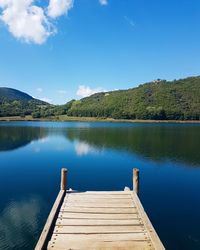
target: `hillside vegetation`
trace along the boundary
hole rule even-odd
[[[35,99],[31,96],[21,91],[15,89],[3,87],[0,87],[0,102],[3,103],[1,102],[6,102],[18,100],[32,100]]]
[[[68,115],[76,116],[101,117],[110,117],[119,119],[156,119],[160,120],[167,119],[169,120],[173,119],[188,120],[200,120],[200,77],[189,77],[191,78],[182,79],[169,82],[164,80],[159,80],[141,85],[135,88],[126,90],[122,90],[104,93],[98,93],[78,101],[74,101],[68,112]]]
[[[1,117],[8,116],[23,116],[32,114],[36,113],[41,110],[41,108],[45,107],[49,107],[49,104],[40,100],[36,99],[29,95],[16,89],[0,87],[0,115]]]
[[[126,119],[142,119],[165,120],[200,120],[200,76],[196,77],[191,77],[174,81],[158,80],[140,85],[138,87],[126,90],[113,91],[104,93],[98,93],[86,98],[79,100],[73,100],[63,105],[51,105],[36,99],[20,91],[6,88],[0,88],[0,116],[2,117],[6,116],[31,115],[35,118],[65,115],[79,117],[94,117],[103,118]]]

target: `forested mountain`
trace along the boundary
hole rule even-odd
[[[43,107],[47,107],[50,105],[49,104],[40,100],[36,99],[29,95],[25,93],[15,89],[10,88],[0,87],[0,115],[1,117],[8,116],[22,116],[29,115],[39,110]]]
[[[68,112],[69,115],[76,116],[101,117],[107,117],[127,119],[163,119],[200,120],[200,76],[196,77],[190,77],[185,79],[175,80],[170,82],[165,80],[158,80],[144,84],[132,89],[115,91],[104,93],[98,93],[79,101],[75,101]]]
[[[0,88],[0,116],[28,115],[32,114],[34,118],[64,115],[82,117],[97,117],[121,119],[140,119],[171,120],[200,120],[200,76],[197,76],[173,81],[159,80],[139,85],[138,87],[126,90],[111,91],[104,93],[98,93],[86,98],[79,100],[73,100],[63,105],[51,105],[36,99],[22,92],[16,90],[5,88]]]
[[[1,104],[3,102],[9,101],[22,100],[32,100],[35,99],[31,96],[25,93],[15,89],[3,87],[0,87],[0,100]]]

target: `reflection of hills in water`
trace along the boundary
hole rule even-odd
[[[12,150],[27,145],[32,141],[41,139],[50,135],[63,136],[72,141],[78,141],[82,143],[77,150],[80,155],[86,154],[87,151],[92,148],[96,151],[104,149],[108,149],[119,150],[141,155],[142,157],[146,157],[152,160],[157,161],[168,159],[196,165],[200,165],[200,154],[198,153],[200,146],[200,126],[189,126],[154,125],[150,126],[124,127],[119,128],[109,127],[67,127],[53,128],[47,127],[15,126],[0,126],[0,151]],[[87,145],[87,150],[85,149],[85,145]]]
[[[198,153],[200,146],[200,128],[197,126],[186,126],[182,127],[178,126],[160,126],[150,127],[146,127],[124,128],[91,128],[75,130],[76,129],[71,129],[67,131],[67,135],[68,139],[73,140],[78,140],[87,143],[92,146],[100,148],[110,148],[116,150],[121,150],[131,152],[129,153],[139,154],[143,156],[157,161],[165,159],[176,160],[183,162],[190,163],[196,165],[200,165],[200,156]]]
[[[30,143],[31,141],[36,140],[43,138],[47,136],[47,132],[45,128],[35,127],[15,127],[9,126],[11,127],[6,127],[0,126],[0,151],[4,151],[13,150],[24,146]]]

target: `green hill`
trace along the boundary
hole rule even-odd
[[[35,99],[31,96],[25,93],[15,89],[3,87],[0,87],[0,102],[12,101],[19,100],[32,100]]]
[[[86,98],[79,100],[73,100],[63,105],[51,105],[45,102],[35,99],[29,95],[18,90],[6,88],[0,88],[0,117],[8,116],[31,115],[35,118],[55,116],[64,115],[80,117],[96,117],[120,119],[138,119],[169,120],[200,120],[200,76],[197,76],[173,81],[159,80],[139,85],[138,87],[126,90],[111,91],[104,93],[98,93]]]
[[[40,100],[36,99],[29,95],[25,93],[15,89],[10,88],[0,87],[0,115],[1,117],[8,116],[23,116],[32,114],[36,113],[41,110],[42,107],[46,107],[50,105],[49,104]]]
[[[86,98],[74,102],[68,112],[68,115],[75,116],[98,117],[108,117],[120,119],[154,119],[161,120],[165,119],[186,120],[200,120],[200,76],[196,77],[191,77],[184,79],[176,80],[172,81],[160,80],[144,84],[132,89],[107,92],[108,93],[98,93]]]

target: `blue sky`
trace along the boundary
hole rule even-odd
[[[19,89],[35,97],[47,100],[57,104],[65,103],[73,98],[77,99],[97,91],[132,88],[142,83],[159,78],[170,80],[196,75],[200,75],[200,0],[194,0],[112,0],[47,0],[43,1],[23,0],[18,1],[19,6],[15,6],[16,0],[0,0],[0,85]],[[13,9],[19,11],[13,14]],[[36,23],[33,17],[38,17]],[[18,13],[22,13],[19,17]]]

